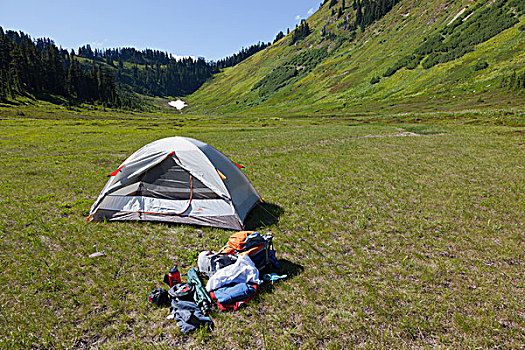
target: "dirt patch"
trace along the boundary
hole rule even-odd
[[[336,86],[330,90],[330,93],[334,93],[342,89],[344,89],[348,87],[351,83],[352,82],[348,82],[341,84],[337,86]]]
[[[420,134],[419,134],[407,131],[396,134],[392,134],[374,135],[368,135],[362,136],[365,138],[377,138],[394,137],[398,137],[417,136],[423,136]]]
[[[351,80],[348,81],[342,84],[338,85],[334,87],[330,90],[330,93],[334,93],[342,89],[344,89],[346,88],[356,80],[355,77],[352,77]],[[346,75],[351,73],[355,71],[360,67],[358,66],[356,66],[346,71],[342,74],[340,76]],[[339,75],[333,75],[333,77],[337,77]]]

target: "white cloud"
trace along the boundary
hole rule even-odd
[[[314,13],[315,12],[314,8],[310,8],[307,12],[306,18],[307,17],[308,17]],[[304,17],[300,15],[296,15],[298,16],[295,16],[295,20],[298,21],[303,18],[304,18]]]
[[[103,49],[108,44],[109,40],[108,39],[104,39],[101,41],[97,41],[89,43],[92,48]]]

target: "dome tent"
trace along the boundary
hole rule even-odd
[[[262,199],[238,165],[212,146],[197,140],[185,137],[170,137],[155,141],[143,147],[134,153],[116,170],[110,174],[110,178],[97,199],[91,208],[89,218],[93,221],[123,221],[128,220],[168,222],[212,226],[229,229],[242,230],[244,226],[244,221],[249,211]]]

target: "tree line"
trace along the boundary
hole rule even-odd
[[[194,92],[208,79],[213,75],[216,70],[202,58],[196,59],[191,58],[177,59],[170,57],[166,64],[161,64],[160,60],[156,61],[146,60],[144,64],[131,63],[119,58],[118,65],[115,65],[112,61],[112,68],[116,81],[120,84],[121,88],[133,91],[142,94],[152,96],[182,96]],[[106,57],[105,61],[110,61]]]
[[[51,39],[43,38],[35,40],[23,32],[5,31],[0,26],[0,101],[23,95],[43,96],[46,94],[63,96],[71,102],[99,103],[116,107],[137,105],[132,99],[133,92],[151,96],[181,96],[194,92],[208,79],[222,69],[236,65],[252,55],[268,47],[271,43],[258,43],[216,62],[208,62],[203,58],[176,58],[166,52],[151,49],[139,50],[133,48],[93,49],[88,45],[81,46],[76,53],[57,47]]]
[[[215,62],[208,62],[203,58],[176,58],[166,52],[148,49],[140,51],[133,48],[122,48],[101,50],[97,49],[93,50],[88,44],[78,49],[79,56],[92,60],[103,62],[110,66],[114,72],[115,79],[121,85],[133,91],[150,96],[181,96],[193,93],[207,80],[222,69],[235,65],[272,44],[259,42],[247,48],[243,48],[237,53]]]
[[[243,48],[237,53],[233,55],[217,61],[215,63],[216,69],[223,69],[229,67],[234,66],[241,62],[247,58],[257,53],[258,52],[263,50],[272,45],[269,41],[268,43],[261,42],[253,45],[247,48]]]
[[[0,99],[4,100],[18,95],[46,93],[60,95],[75,100],[94,102],[99,102],[106,105],[119,106],[121,102],[116,90],[113,77],[110,71],[94,63],[87,69],[83,69],[74,53],[57,47],[52,40],[45,38],[34,40],[28,35],[21,32],[5,31],[0,26]]]

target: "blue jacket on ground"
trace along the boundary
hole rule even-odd
[[[254,287],[246,283],[239,283],[222,287],[214,291],[215,296],[219,303],[224,304],[232,304],[238,301],[247,299],[253,295],[257,291]]]
[[[178,325],[182,333],[188,333],[204,325],[208,324],[213,328],[213,323],[210,318],[205,316],[199,308],[194,302],[184,301],[180,301],[172,300],[172,306],[171,310]]]

